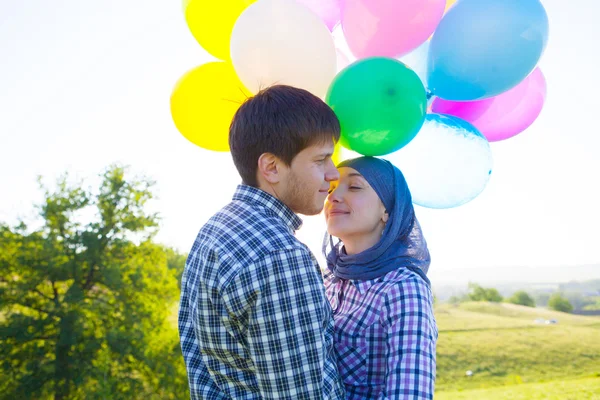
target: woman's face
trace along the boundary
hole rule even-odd
[[[377,194],[362,175],[352,168],[344,167],[339,169],[340,179],[331,183],[331,188],[324,207],[328,233],[341,239],[346,246],[352,242],[368,242],[374,245],[380,238],[389,216]]]

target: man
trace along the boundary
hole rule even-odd
[[[231,202],[213,216],[201,229],[189,255],[183,276],[179,320],[179,329],[192,399],[343,399],[344,390],[337,371],[333,339],[333,322],[331,309],[325,295],[322,278],[317,262],[307,247],[295,238],[294,234],[303,221],[295,214],[314,215],[321,211],[330,186],[328,182],[339,179],[339,175],[331,159],[335,142],[339,139],[340,127],[335,114],[325,103],[305,90],[284,86],[273,86],[248,99],[238,110],[231,124],[229,141],[232,156],[243,182],[237,189]]]

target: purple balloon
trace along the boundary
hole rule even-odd
[[[471,123],[491,142],[504,140],[519,134],[531,125],[539,115],[543,107],[546,95],[546,83],[543,75],[538,66],[531,74],[515,87],[497,96],[482,100],[458,102],[437,98],[433,101],[432,108],[433,113],[450,115],[458,117]]]
[[[297,2],[306,6],[319,16],[330,30],[331,32],[335,26],[340,20],[340,0],[296,0]]]

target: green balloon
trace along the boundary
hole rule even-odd
[[[368,156],[378,156],[388,154],[398,150],[407,144],[416,136],[424,122],[427,106],[426,90],[417,74],[401,62],[391,58],[373,57],[360,60],[347,67],[336,76],[327,93],[326,102],[335,112],[341,124],[341,145],[360,154]]]

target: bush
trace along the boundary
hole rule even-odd
[[[573,305],[569,301],[569,300],[564,297],[559,293],[554,293],[550,298],[548,303],[548,307],[552,309],[557,311],[569,313],[573,311]]]
[[[533,299],[527,292],[523,291],[517,291],[507,300],[509,303],[526,306],[529,307],[535,307],[535,302]]]

